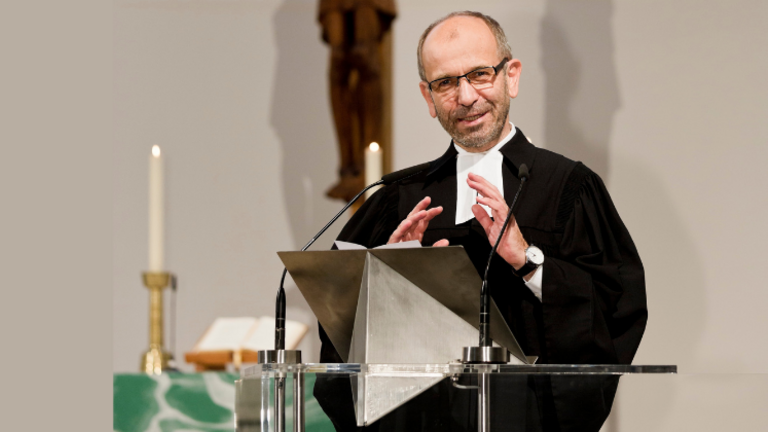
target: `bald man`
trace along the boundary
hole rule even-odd
[[[518,94],[522,63],[513,57],[504,32],[494,19],[476,12],[456,12],[437,21],[424,30],[418,49],[419,88],[431,116],[437,119],[452,139],[445,154],[433,161],[428,171],[379,190],[366,202],[343,229],[338,239],[371,247],[410,240],[433,246],[462,245],[482,278],[491,247],[497,238],[519,185],[519,167],[527,165],[529,175],[491,265],[488,289],[526,355],[538,356],[541,364],[630,364],[645,330],[647,315],[643,266],[630,235],[620,218],[600,177],[581,163],[534,146],[509,119],[509,104]],[[617,380],[581,381],[585,388],[578,390],[572,380],[560,381],[546,378],[517,383],[528,389],[528,409],[516,414],[510,409],[498,418],[513,416],[528,427],[519,430],[598,430],[608,414],[616,388]],[[420,430],[463,430],[475,427],[460,394],[444,399],[440,392],[452,392],[438,387],[411,403],[410,414],[396,412],[380,421],[382,429],[397,429],[403,418],[422,419]],[[314,392],[339,429],[352,428],[341,411],[335,412],[330,391],[321,386]],[[321,362],[342,362],[335,349],[321,328]],[[520,394],[510,394],[511,384],[492,400],[521,400]],[[509,427],[509,417],[497,425]]]

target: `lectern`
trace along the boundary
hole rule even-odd
[[[263,364],[243,370],[238,387],[238,401],[251,400],[250,411],[246,404],[238,403],[238,408],[244,410],[238,418],[251,418],[258,413],[261,432],[287,429],[302,432],[304,423],[303,403],[293,404],[291,409],[286,409],[283,387],[276,393],[275,385],[292,388],[284,382],[285,378],[297,383],[303,382],[303,374],[317,374],[318,382],[330,379],[348,381],[357,426],[371,425],[440,383],[452,392],[472,394],[465,404],[434,405],[430,409],[446,410],[449,405],[451,413],[432,413],[430,419],[435,427],[454,422],[450,415],[469,416],[477,419],[474,430],[487,431],[492,430],[494,409],[501,412],[516,401],[492,401],[492,387],[506,385],[505,377],[565,375],[579,376],[616,375],[627,373],[675,373],[675,366],[573,365],[569,366],[535,365],[536,358],[525,355],[495,304],[491,305],[491,339],[511,353],[510,365],[461,364],[462,348],[478,343],[481,280],[462,246],[455,247],[295,252],[282,252],[278,254],[345,363],[341,364]],[[299,385],[296,401],[303,402],[304,389]],[[283,421],[286,411],[294,414]],[[240,432],[249,430],[238,426]]]

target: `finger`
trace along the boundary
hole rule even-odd
[[[412,225],[414,223],[408,219],[404,219],[393,232],[388,240],[387,244],[389,244],[401,242],[405,234]]]
[[[443,209],[443,207],[442,206],[438,206],[427,210],[427,216],[422,220],[428,222],[432,220],[433,218],[442,213]]]
[[[425,229],[429,222],[443,211],[443,207],[439,206],[425,211],[425,215],[419,222],[419,227],[420,229],[423,225],[424,229]]]
[[[426,216],[418,222],[418,224],[413,228],[412,233],[415,239],[421,240],[422,237],[428,226],[430,221],[436,216],[440,214],[444,209],[440,206],[433,208],[426,211]]]
[[[412,221],[408,229],[404,231],[403,237],[403,241],[411,240],[415,239],[417,234],[415,234],[418,230],[423,221],[428,215],[428,211],[422,210],[418,212],[407,217],[406,220]]]
[[[470,172],[467,181],[469,186],[473,189],[477,190],[481,194],[487,197],[491,197],[499,199],[504,199],[497,187],[492,184],[487,180],[481,176]]]
[[[427,216],[427,212],[422,210],[417,213],[410,215],[400,223],[387,242],[389,244],[410,240],[413,236],[412,232],[418,224],[418,222]]]
[[[490,237],[491,229],[493,225],[493,222],[490,217],[485,210],[479,205],[472,205],[471,209],[476,218],[481,225],[488,236]]]
[[[467,179],[468,187],[477,191],[479,195],[500,200],[503,200],[503,196],[495,186],[489,183],[483,183]]]
[[[409,216],[410,216],[419,212],[426,209],[429,205],[431,203],[431,199],[428,195],[420,201],[408,215]]]
[[[436,247],[442,247],[449,246],[449,240],[445,239],[442,239],[432,244],[434,245],[431,246]]]
[[[491,198],[487,197],[478,196],[476,200],[480,204],[486,205],[492,209],[494,219],[497,220],[500,218],[505,219],[507,215],[508,211],[508,207],[505,201]]]

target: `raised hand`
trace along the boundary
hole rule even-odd
[[[493,220],[480,205],[472,205],[472,212],[485,231],[491,245],[495,244],[508,213],[509,209],[504,198],[496,187],[479,175],[470,173],[467,181],[469,186],[478,192],[477,202],[489,207],[492,212]],[[516,270],[522,267],[526,262],[525,251],[528,245],[521,233],[513,215],[497,250],[498,254]]]
[[[427,209],[431,202],[431,197],[426,197],[421,200],[401,223],[397,227],[388,240],[387,244],[397,243],[407,241],[415,240],[422,241],[423,235],[428,226],[429,222],[443,211],[442,206]],[[443,239],[434,243],[433,246],[448,246],[449,240]]]

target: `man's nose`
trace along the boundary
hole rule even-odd
[[[464,106],[470,106],[476,102],[479,97],[478,93],[474,87],[465,76],[459,79],[458,84],[459,87],[458,92],[458,103]]]

